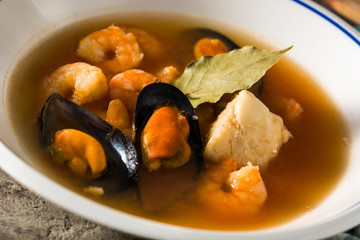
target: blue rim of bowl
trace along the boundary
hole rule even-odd
[[[318,15],[326,20],[337,28],[341,31],[351,39],[359,46],[360,46],[360,42],[359,38],[355,36],[347,30],[340,24],[328,16],[317,9],[304,2],[300,0],[291,0],[293,1],[304,7]]]

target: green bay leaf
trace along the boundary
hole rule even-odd
[[[231,93],[235,91],[249,88],[261,78],[266,72],[270,68],[278,61],[282,54],[283,54],[293,47],[291,47],[278,51],[261,49],[251,46],[246,46],[239,49],[236,49],[229,52],[212,57],[208,56],[201,57],[188,65],[182,75],[171,84],[181,90],[188,98],[195,108],[200,104],[206,102],[217,102],[224,93]]]

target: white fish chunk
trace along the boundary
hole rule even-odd
[[[266,106],[249,91],[243,90],[230,102],[227,105],[223,112],[220,114],[210,130],[208,141],[204,153],[205,160],[215,162],[223,160],[231,157],[235,159],[240,166],[244,166],[249,162],[257,166],[263,167],[267,165],[270,160],[276,157],[281,146],[288,141],[291,135],[284,125],[283,121],[281,117],[270,112]]]

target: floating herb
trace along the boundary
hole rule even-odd
[[[261,78],[266,72],[270,68],[278,61],[281,55],[288,51],[291,47],[278,51],[260,49],[250,46],[245,47],[212,57],[205,56],[198,59],[189,64],[182,75],[171,84],[180,89],[189,99],[195,108],[203,102],[217,102],[224,93],[231,93],[235,91],[249,88]]]

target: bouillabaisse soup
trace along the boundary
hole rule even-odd
[[[305,73],[290,61],[283,57],[250,89],[222,96],[218,103],[203,103],[195,108],[200,128],[195,131],[186,116],[192,115],[179,104],[155,107],[146,120],[140,119],[140,144],[136,144],[140,167],[138,178],[124,190],[115,192],[94,187],[89,183],[106,172],[108,167],[98,152],[91,152],[87,157],[88,163],[78,156],[63,157],[73,150],[77,156],[87,145],[96,146],[89,138],[71,130],[62,133],[66,137],[74,135],[70,144],[79,148],[67,150],[61,144],[71,140],[62,140],[59,132],[57,145],[44,147],[39,139],[39,126],[38,121],[43,105],[52,92],[58,92],[118,128],[135,141],[132,126],[137,94],[144,86],[154,82],[172,82],[180,77],[187,64],[203,55],[202,51],[214,47],[215,52],[205,53],[211,55],[224,52],[232,48],[212,40],[196,46],[196,41],[210,33],[205,28],[223,32],[238,45],[266,45],[239,30],[228,26],[183,16],[181,23],[165,15],[150,14],[141,16],[134,15],[121,18],[106,16],[74,24],[55,33],[42,41],[28,54],[23,58],[14,72],[9,90],[8,107],[13,125],[19,140],[33,160],[32,164],[44,174],[72,190],[113,208],[139,216],[169,223],[199,228],[226,230],[244,230],[265,228],[288,221],[309,211],[318,205],[335,186],[345,169],[347,153],[347,133],[342,118],[327,97]],[[193,145],[189,143],[199,129],[205,150],[203,162],[196,157],[192,164],[187,162],[193,155]],[[125,44],[118,32],[126,35],[132,56],[126,60],[120,58],[119,50],[112,49],[114,44]],[[75,81],[91,81],[93,74],[96,79],[95,85],[75,95]],[[97,46],[110,45],[102,53],[102,62],[97,61],[89,50],[98,51]],[[159,98],[151,92],[143,102]],[[163,92],[170,92],[171,98],[177,93],[165,86]],[[171,142],[157,141],[168,136]],[[270,152],[266,152],[266,146],[273,146]],[[148,150],[154,146],[162,151]],[[65,76],[75,76],[70,82]],[[210,34],[209,38],[217,38],[216,34]],[[230,155],[221,152],[224,147]],[[78,72],[85,70],[82,76]],[[111,60],[118,57],[118,62]],[[134,91],[128,88],[139,88]],[[174,128],[170,123],[176,123]],[[232,104],[226,105],[233,99]],[[55,142],[53,135],[51,142]]]

